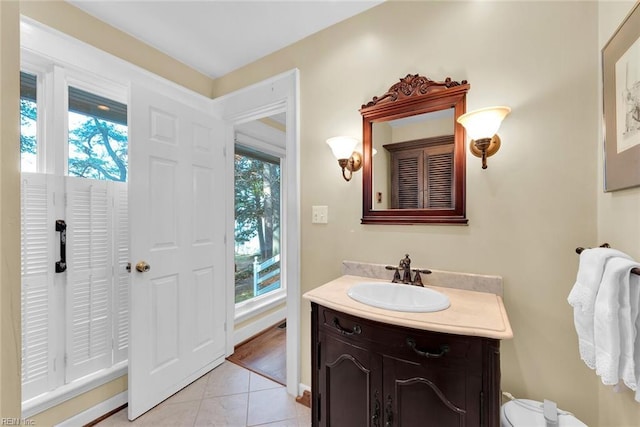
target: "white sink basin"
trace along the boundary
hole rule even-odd
[[[366,282],[357,284],[349,288],[348,293],[349,297],[357,301],[367,305],[390,310],[408,312],[433,312],[447,309],[450,305],[450,300],[447,296],[437,291],[427,288],[403,284],[375,282]]]

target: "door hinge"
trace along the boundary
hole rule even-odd
[[[224,330],[226,333],[227,329],[227,324],[225,321],[224,326]]]
[[[64,358],[64,362],[65,368],[68,364],[68,356],[65,352]]]
[[[226,157],[227,155],[227,151],[226,146],[223,146],[223,157]]]
[[[321,342],[318,342],[317,345],[317,355],[316,353],[317,359],[317,369],[319,370],[321,367]]]

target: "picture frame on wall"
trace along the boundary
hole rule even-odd
[[[640,186],[640,2],[638,2],[602,50],[603,84],[604,179],[604,192],[610,192]]]

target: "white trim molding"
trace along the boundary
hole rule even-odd
[[[120,407],[127,403],[127,391],[124,391],[68,419],[63,421],[54,427],[74,427],[87,424],[98,419],[99,418]]]
[[[233,337],[234,346],[239,344],[258,334],[264,330],[286,319],[286,309],[284,307],[264,317],[259,319],[259,321],[253,322],[243,327],[234,330]]]
[[[235,126],[276,114],[286,113],[285,154],[283,158],[281,179],[283,184],[281,220],[284,228],[281,238],[281,268],[284,273],[281,279],[287,292],[286,301],[286,348],[287,392],[291,395],[297,395],[300,373],[300,276],[300,162],[299,73],[299,69],[294,69],[213,100],[213,113],[225,121],[226,163],[226,182],[234,183],[233,155],[235,140]],[[234,268],[227,268],[227,325],[234,325],[235,321],[234,282]],[[234,221],[235,215],[233,203],[229,203],[227,209],[227,239],[231,239],[234,234]],[[234,245],[227,244],[227,266],[234,266]],[[234,334],[227,332],[227,356],[234,352]],[[227,200],[235,200],[234,187],[231,183],[225,188]]]
[[[298,387],[298,396],[302,396],[305,391],[308,391],[310,394],[311,392],[311,387],[305,384],[301,383],[300,383]]]
[[[235,323],[237,324],[242,322],[276,307],[286,302],[286,291],[282,290],[272,292],[273,296],[268,294],[263,297],[253,298],[238,304],[236,304],[235,315]],[[286,313],[283,317],[283,320],[286,316]]]

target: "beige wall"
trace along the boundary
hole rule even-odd
[[[640,259],[640,188],[636,188],[607,193],[603,193],[603,146],[600,142],[598,147],[597,186],[598,221],[597,226],[597,242],[607,242],[631,255],[636,259]],[[634,401],[634,393],[628,390],[620,394],[612,392],[611,387],[604,386],[598,380],[598,402],[599,412],[598,422],[594,425],[623,426],[638,425],[640,418],[640,403]],[[603,48],[614,32],[630,11],[635,2],[628,0],[613,2],[600,2],[599,7],[599,42],[598,49]],[[600,126],[598,140],[602,142],[602,130]],[[584,367],[585,375],[589,375],[588,369]],[[602,82],[600,77],[597,82]],[[602,105],[601,100],[597,105]]]
[[[19,169],[19,111],[17,107],[19,99],[19,46],[18,3],[0,1],[0,349],[0,417],[20,417],[20,373],[20,265],[20,220],[19,197],[20,192]]]
[[[372,134],[372,146],[377,152],[373,158],[373,198],[373,209],[389,209],[391,206],[391,187],[389,178],[391,173],[390,167],[391,159],[390,153],[382,146],[393,140],[393,129],[386,123],[374,123]],[[378,204],[376,193],[381,193],[381,202]],[[358,173],[353,179],[357,181],[361,179]]]
[[[306,291],[338,276],[342,259],[392,263],[405,253],[410,253],[415,264],[429,268],[502,275],[505,283],[505,302],[516,337],[502,345],[503,388],[518,397],[556,400],[562,408],[573,412],[590,425],[620,425],[614,416],[600,424],[597,378],[580,361],[571,310],[566,299],[575,279],[578,258],[574,251],[577,246],[595,244],[597,239],[598,65],[598,4],[593,2],[388,2],[215,81],[215,97],[293,67],[300,68],[302,260],[302,289]],[[346,184],[324,140],[332,135],[361,135],[360,106],[410,72],[438,79],[466,79],[472,84],[468,96],[468,109],[505,104],[514,109],[501,128],[502,149],[489,160],[489,169],[482,171],[479,159],[467,154],[467,212],[470,226],[361,226],[361,183],[359,177]],[[302,307],[302,346],[303,382],[310,384],[309,305],[305,300]],[[326,225],[311,225],[311,205],[328,205],[330,222]]]

